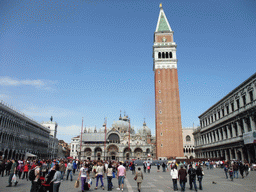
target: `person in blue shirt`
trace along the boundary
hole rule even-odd
[[[73,162],[73,173],[74,175],[77,168],[77,165],[75,159]]]

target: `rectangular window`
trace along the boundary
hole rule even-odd
[[[211,116],[211,120],[213,123],[213,116]]]
[[[239,99],[236,100],[237,108],[238,110],[240,108],[240,104]]]
[[[229,113],[229,106],[226,106],[226,111],[228,115]]]
[[[254,99],[253,96],[253,92],[251,91],[249,93],[250,97],[250,101],[251,103]]]
[[[225,116],[224,109],[222,109],[222,116],[224,117]]]
[[[217,120],[216,115],[217,114],[214,114],[215,122]]]
[[[220,120],[220,110],[218,113],[218,117]]]
[[[243,102],[244,107],[246,104],[246,99],[245,95],[243,97],[242,95]]]
[[[231,109],[233,113],[234,110],[234,103],[231,103]]]

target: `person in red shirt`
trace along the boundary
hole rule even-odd
[[[29,169],[27,161],[24,166],[23,175],[22,179],[26,178],[24,177],[26,176],[27,181],[28,179],[28,173]]]

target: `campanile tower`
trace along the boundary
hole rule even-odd
[[[156,155],[158,159],[162,158],[175,157],[183,157],[183,145],[182,134],[181,115],[180,106],[179,89],[178,82],[177,65],[176,48],[176,44],[173,38],[173,32],[170,26],[162,7],[162,4],[160,4],[160,11],[156,28],[154,35],[153,55],[154,61],[154,66],[153,66],[155,82],[155,112],[156,134]]]

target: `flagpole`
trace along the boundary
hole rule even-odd
[[[105,135],[104,148],[104,160],[106,160],[105,156],[106,146],[106,139],[107,125],[107,118],[105,118]]]
[[[130,117],[129,119],[129,150],[130,148]]]
[[[83,125],[83,116],[82,118],[82,125],[81,130],[80,143],[80,156],[79,160],[82,160],[80,159],[81,157],[81,153],[82,143],[82,139]]]

